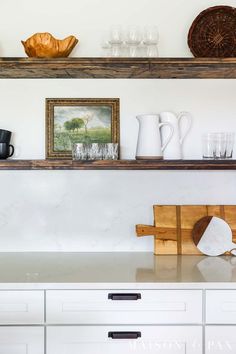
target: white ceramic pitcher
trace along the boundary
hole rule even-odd
[[[188,112],[181,112],[178,116],[171,112],[161,112],[160,115],[160,119],[162,123],[170,123],[173,127],[174,131],[173,136],[170,142],[164,152],[164,159],[183,159],[183,150],[182,152],[183,143],[192,126],[192,115]],[[162,139],[166,139],[169,133],[167,129],[162,129]],[[182,123],[185,119],[184,129],[181,129]]]
[[[160,123],[159,120],[160,118],[158,114],[147,114],[143,115],[139,115],[136,117],[139,123],[139,130],[137,146],[136,155],[136,159],[163,159],[163,154],[173,135],[174,129],[171,123]],[[168,133],[164,143],[162,143],[161,138],[160,129],[165,126],[169,128],[169,133]]]

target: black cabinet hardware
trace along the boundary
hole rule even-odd
[[[136,301],[142,298],[140,293],[111,293],[109,294],[108,295],[108,299],[115,301]]]
[[[108,337],[114,339],[137,339],[141,337],[141,332],[108,332]]]

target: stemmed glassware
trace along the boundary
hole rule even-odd
[[[120,25],[115,25],[110,28],[109,34],[106,37],[102,39],[101,45],[103,52],[103,56],[122,57],[158,57],[158,49],[159,35],[157,26],[148,26],[144,27],[138,26],[129,26],[126,28],[124,28]]]
[[[144,28],[143,44],[146,46],[147,54],[148,57],[158,57],[158,49],[157,44],[158,46],[159,35],[157,26],[148,26]]]
[[[109,42],[111,46],[111,55],[114,57],[118,57],[122,56],[122,52],[124,40],[124,32],[122,26],[118,25],[116,26],[112,26],[110,30]]]
[[[138,51],[140,43],[141,45],[142,39],[142,34],[140,28],[137,26],[132,26],[127,29],[125,39],[125,44],[127,45],[129,57],[137,57],[138,55]]]

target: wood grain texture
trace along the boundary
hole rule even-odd
[[[194,226],[193,230],[192,231],[192,238],[194,242],[195,245],[198,246],[198,244],[200,241],[203,235],[211,221],[213,217],[211,216],[207,216],[197,221],[197,222]]]
[[[21,41],[26,53],[29,57],[38,58],[63,58],[68,57],[71,52],[78,42],[77,38],[73,36],[70,36],[62,40],[57,39],[50,34],[51,33],[45,32],[47,33],[36,33],[25,41]]]
[[[154,226],[142,225],[136,225],[136,232],[139,237],[149,235],[154,236],[154,254],[159,255],[171,255],[175,254],[190,255],[199,255],[201,254],[195,245],[192,236],[192,231],[197,222],[204,217],[211,216],[215,216],[220,217],[226,221],[231,227],[233,234],[233,241],[236,242],[236,205],[230,205],[224,206],[220,205],[216,206],[200,205],[164,205],[166,206],[154,205]]]
[[[165,79],[183,79],[200,78],[204,79],[223,78],[236,78],[236,58],[219,59],[185,58],[60,58],[52,59],[30,58],[0,58],[0,78],[17,78],[21,79],[26,78],[63,78],[67,79],[76,78],[105,78],[109,79],[124,78]]]
[[[236,170],[236,160],[226,161],[214,161],[192,160],[182,160],[177,162],[176,160],[160,160],[153,161],[135,160],[113,160],[91,161],[73,161],[68,159],[32,160],[20,160],[11,159],[7,160],[0,160],[0,170]]]

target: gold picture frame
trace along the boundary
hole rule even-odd
[[[88,142],[92,143],[96,142],[107,143],[119,143],[120,139],[120,102],[119,98],[72,98],[68,99],[56,98],[46,98],[46,159],[72,159],[71,146],[73,143]]]

